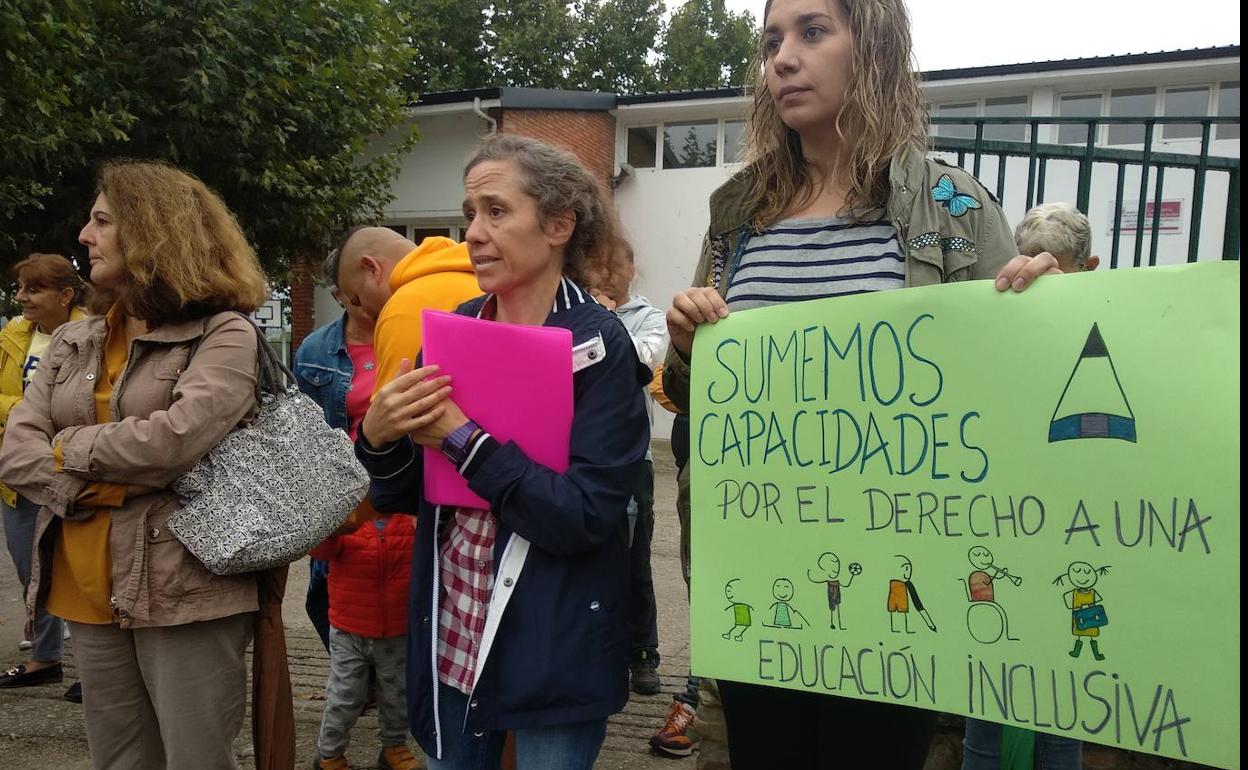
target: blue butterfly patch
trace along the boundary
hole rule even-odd
[[[930,189],[934,200],[940,203],[955,217],[959,217],[965,214],[969,209],[981,209],[981,203],[972,196],[957,191],[953,181],[948,174],[942,174],[939,178],[937,184]]]

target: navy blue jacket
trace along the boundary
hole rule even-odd
[[[502,444],[487,435],[461,470],[473,491],[488,501],[497,526],[494,553],[495,584],[473,692],[466,715],[439,713],[436,653],[440,599],[440,547],[453,511],[427,503],[421,494],[422,451],[407,438],[378,452],[360,436],[356,454],[372,475],[371,500],[380,511],[411,510],[419,499],[418,525],[409,599],[408,666],[408,713],[411,732],[428,755],[441,757],[439,731],[486,731],[557,725],[604,718],[622,709],[628,698],[628,573],[627,506],[649,443],[649,425],[641,388],[650,378],[621,322],[583,290],[564,278],[554,308],[544,324],[572,330],[574,350],[574,410],[568,470],[561,475],[531,460],[513,443]],[[468,301],[455,312],[478,316],[488,296]]]

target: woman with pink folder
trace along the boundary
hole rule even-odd
[[[485,417],[479,425],[455,401],[455,383],[434,365],[415,368],[405,361],[398,376],[378,391],[362,425],[356,453],[373,478],[371,497],[379,510],[418,510],[417,541],[412,568],[408,642],[408,711],[411,732],[424,749],[431,769],[499,768],[506,731],[514,731],[520,770],[590,770],[605,736],[607,719],[628,701],[628,568],[627,505],[650,439],[641,387],[650,379],[620,321],[583,289],[585,273],[604,259],[612,223],[596,182],[570,154],[524,137],[489,136],[466,167],[464,204],[468,249],[484,296],[463,304],[456,313],[489,321],[569,330],[572,338],[571,426],[566,470],[556,470],[531,458],[517,441],[499,441]],[[433,503],[424,482],[426,457],[419,447],[439,449],[489,509]],[[496,388],[502,400],[517,379],[499,374]]]

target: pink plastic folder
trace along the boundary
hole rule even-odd
[[[569,329],[505,324],[434,310],[423,310],[423,364],[437,364],[451,378],[452,400],[470,417],[501,442],[515,441],[529,458],[558,472],[567,471],[573,407],[572,370],[572,335]],[[489,504],[470,490],[466,481],[438,449],[424,448],[424,475],[425,497],[430,503],[487,509]]]

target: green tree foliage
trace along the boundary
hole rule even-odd
[[[9,251],[33,235],[22,219],[30,212],[40,212],[59,186],[64,173],[84,164],[90,150],[110,141],[123,141],[134,118],[125,101],[102,74],[107,67],[97,40],[99,29],[96,19],[81,0],[0,0],[0,107],[0,215],[0,222],[14,222],[17,227],[0,229],[0,251]]]
[[[489,24],[492,41],[490,56],[494,67],[495,85],[504,86],[546,88],[564,88],[570,86],[569,77],[576,34],[576,23],[565,0],[495,0]]]
[[[75,240],[90,204],[95,171],[102,160],[119,157],[168,160],[197,174],[224,195],[272,274],[280,275],[294,257],[319,255],[330,232],[348,223],[377,217],[386,203],[399,156],[414,139],[415,128],[404,112],[417,93],[499,86],[565,88],[623,93],[743,84],[756,37],[752,16],[727,12],[723,0],[689,0],[663,25],[663,0],[197,0],[191,7],[183,0],[0,0],[0,201],[0,269],[34,249],[82,253]]]
[[[659,32],[663,5],[661,0],[578,0],[575,15],[579,31],[570,80],[579,88],[610,93],[640,93],[654,90],[657,86],[654,69],[649,60]]]
[[[664,27],[659,48],[658,80],[663,90],[696,89],[743,85],[757,45],[758,37],[753,16],[748,11],[737,14],[727,10],[724,0],[688,0],[685,4],[675,11]]]
[[[193,15],[182,0],[120,0],[93,4],[96,28],[90,49],[97,71],[92,78],[109,86],[72,94],[84,108],[116,99],[134,119],[129,128],[82,147],[81,156],[63,164],[53,195],[42,198],[43,211],[27,206],[2,216],[0,232],[24,234],[10,258],[34,246],[71,253],[91,197],[94,171],[100,161],[114,156],[167,160],[193,172],[223,195],[271,273],[280,274],[294,256],[318,253],[331,230],[362,217],[376,216],[387,201],[399,153],[409,145],[415,129],[403,119],[411,95],[400,85],[412,56],[406,42],[406,22],[392,8],[375,0],[198,0]]]
[[[407,32],[413,54],[406,82],[409,91],[420,93],[486,88],[495,85],[488,52],[491,39],[487,10],[491,4],[490,0],[397,0],[393,3],[411,20]]]

